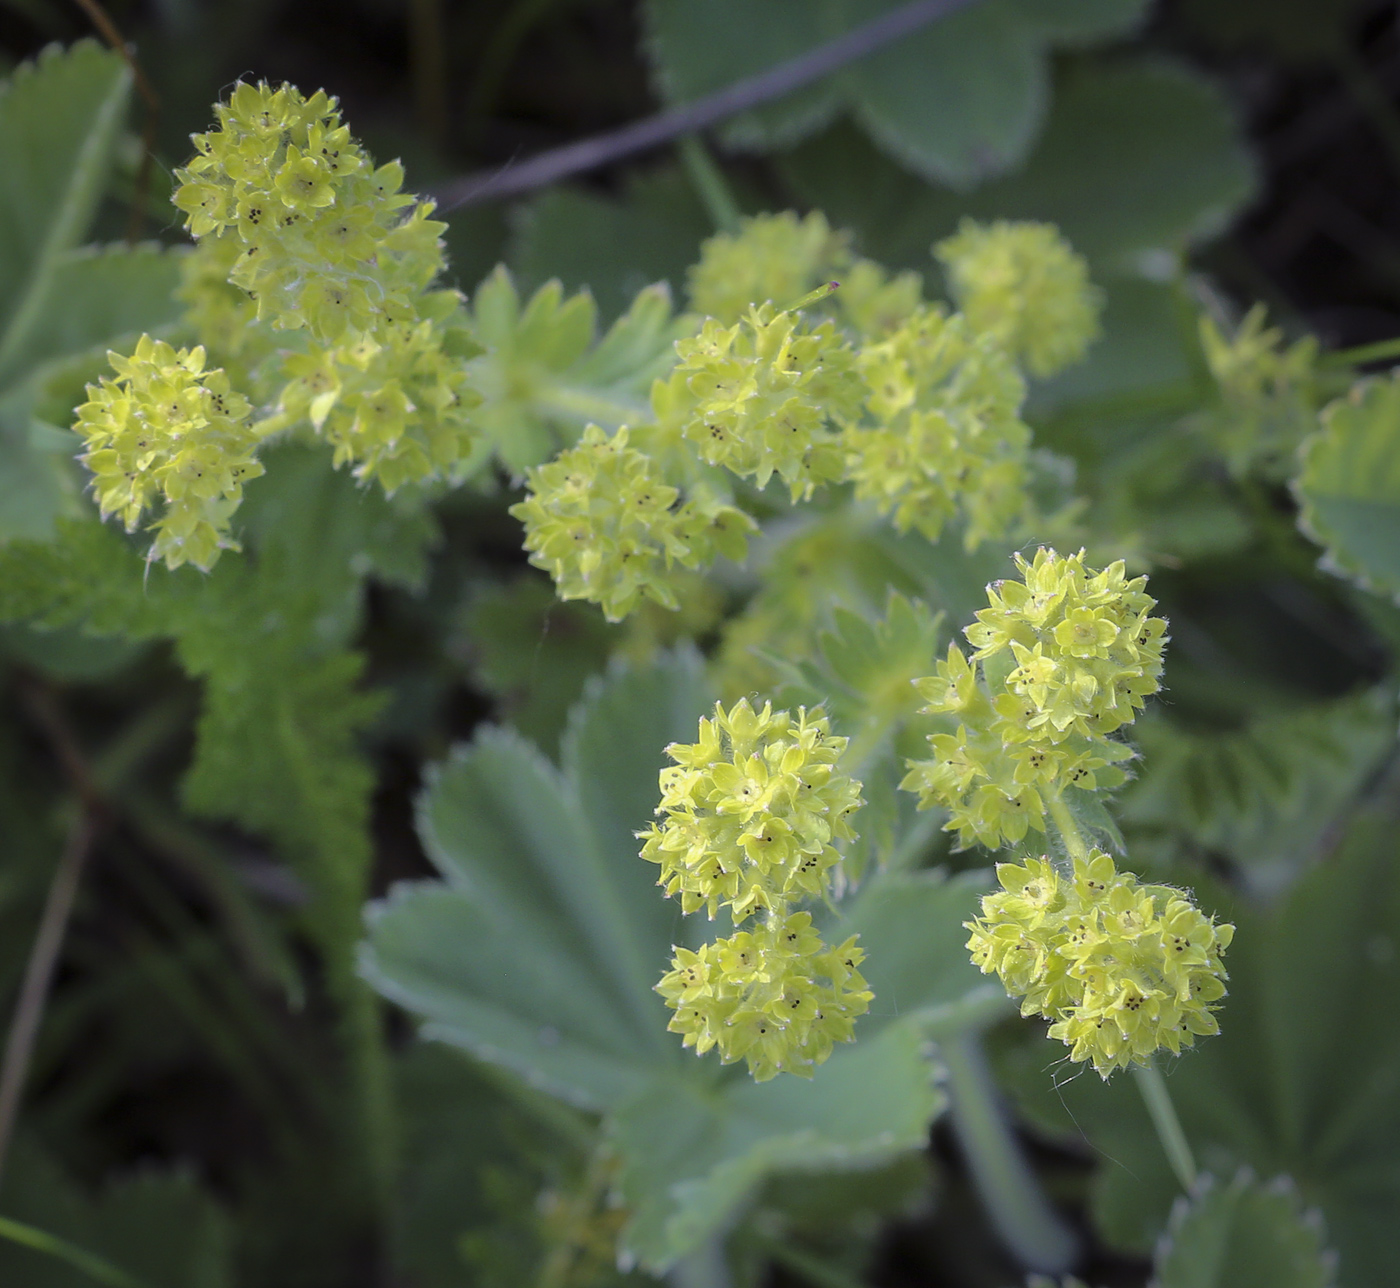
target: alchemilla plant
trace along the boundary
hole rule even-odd
[[[527,498],[514,507],[532,561],[552,574],[560,597],[590,600],[619,621],[648,601],[676,611],[690,573],[744,558],[762,513],[830,494],[824,505],[872,512],[933,542],[955,523],[967,548],[1055,526],[1032,499],[1031,433],[1020,417],[1028,374],[1043,378],[1081,359],[1099,331],[1100,297],[1081,258],[1046,224],[970,223],[936,247],[961,312],[922,299],[918,283],[859,261],[821,218],[759,217],[707,243],[692,279],[697,302],[729,316],[685,319],[670,371],[651,385],[651,418],[608,431],[591,424],[555,458],[526,469]],[[187,350],[144,335],[131,356],[111,355],[116,377],[92,386],[77,419],[100,508],[132,529],[157,505],[151,559],[208,570],[227,549],[245,481],[264,472],[257,449],[278,436],[309,430],[364,484],[459,483],[479,441],[466,360],[477,353],[458,293],[435,286],[445,266],[432,204],[403,194],[401,167],[372,163],[325,94],[241,83],[217,112],[173,198],[197,244],[186,279],[187,316],[207,343]],[[1121,735],[1159,685],[1167,627],[1138,577],[1041,546],[1014,579],[993,584],[967,640],[912,685],[944,732],[928,735],[929,759],[911,759],[901,783],[963,844],[997,849],[1050,833],[1056,842],[1042,857],[998,865],[1001,889],[969,924],[972,959],[1102,1075],[1215,1032],[1232,929],[1200,914],[1184,891],[1140,883],[1081,838],[1075,803],[1123,784],[1134,749]],[[838,1043],[852,1042],[874,997],[858,967],[880,945],[828,944],[804,903],[830,903],[844,848],[855,839],[861,785],[841,764],[849,743],[820,709],[789,712],[743,698],[700,722],[698,743],[669,745],[657,813],[641,852],[684,912],[726,913],[736,933],[677,953],[658,987],[687,1048],[745,1062],[759,1082],[785,1072],[811,1077]],[[855,300],[812,281],[846,266],[858,272]],[[224,367],[208,367],[207,346],[224,347],[248,384],[235,390]]]
[[[1285,1249],[1293,1260],[1271,1288],[1326,1288],[1331,1263],[1291,1184],[1261,1183],[1244,1167],[1284,1169],[1271,1153],[1211,1139],[1247,1044],[1320,993],[1289,973],[1324,970],[1313,921],[1268,920],[1200,874],[1228,846],[1279,847],[1308,800],[1351,809],[1393,731],[1393,694],[1180,731],[1163,715],[1177,559],[1154,500],[1167,456],[1114,467],[1138,500],[1111,504],[1118,476],[1072,466],[1077,433],[1126,404],[1113,389],[1075,405],[1072,391],[1140,280],[1094,282],[1089,261],[1049,222],[948,217],[927,243],[947,296],[879,263],[820,213],[724,214],[687,275],[687,308],[650,285],[605,329],[591,295],[550,282],[526,298],[503,267],[468,295],[453,285],[434,202],[406,193],[403,167],[370,158],[327,93],[240,82],[173,178],[188,246],[120,252],[159,263],[167,312],[101,338],[105,367],[80,354],[36,366],[30,401],[66,390],[81,477],[47,531],[0,545],[0,614],[11,624],[168,643],[201,703],[184,805],[272,845],[293,868],[299,930],[316,949],[347,1056],[335,1114],[352,1105],[357,1201],[398,1230],[409,1138],[398,1127],[410,1074],[382,1024],[381,997],[420,1016],[573,1151],[530,1218],[548,1288],[725,1266],[782,1244],[777,1177],[817,1170],[896,1177],[945,1107],[993,1225],[1025,1269],[1068,1273],[1078,1240],[1040,1193],[992,1080],[1044,1127],[1060,1090],[1089,1107],[1083,1129],[1104,1157],[1129,1156],[1149,1194],[1119,1224],[1155,1235],[1161,1288],[1209,1288],[1181,1271],[1196,1246]],[[1353,512],[1393,515],[1397,383],[1267,327],[1260,309],[1233,324],[1202,285],[1183,280],[1170,308],[1190,321],[1192,398],[1153,397],[1129,409],[1172,452],[1198,452],[1211,483],[1297,564],[1289,505],[1384,630],[1396,573]],[[481,511],[518,546],[520,582],[476,594],[463,612],[420,597],[414,605],[518,715],[454,751],[434,741],[416,831],[442,879],[409,883],[371,903],[373,772],[359,743],[381,708],[363,686],[367,582],[423,593],[437,524]],[[238,883],[215,901],[254,958],[263,944]],[[300,1005],[301,959],[286,953],[261,968]],[[86,810],[143,742],[84,778]],[[1357,939],[1382,978],[1390,934],[1379,921]],[[208,858],[183,832],[158,832],[192,872]],[[1205,647],[1183,628],[1185,692]],[[1300,1080],[1288,1121],[1301,1134],[1312,1103]],[[1193,1140],[1206,1144],[1217,1176],[1197,1175]],[[385,725],[420,701],[405,684]]]

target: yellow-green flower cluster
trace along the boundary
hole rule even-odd
[[[181,281],[175,295],[185,307],[184,320],[208,352],[210,361],[218,364],[226,373],[232,385],[258,404],[272,396],[276,388],[275,362],[267,362],[278,354],[278,338],[269,328],[256,325],[257,305],[245,291],[229,282],[229,275],[241,251],[237,241],[210,237],[203,240],[182,256],[180,263]]]
[[[935,308],[920,308],[886,339],[862,348],[857,365],[868,389],[866,406],[876,424],[847,430],[848,468],[859,498],[870,500],[903,532],[913,527],[935,542],[947,522],[960,512],[966,517],[965,543],[972,549],[985,538],[1004,535],[1026,507],[1027,458],[1032,434],[1019,415],[1025,384],[995,339],[975,333],[962,316],[948,317]]]
[[[833,735],[824,714],[753,709],[743,698],[728,711],[718,703],[713,719],[701,719],[696,744],[672,744],[666,751],[676,764],[661,771],[661,822],[644,831],[642,857],[661,866],[660,882],[668,896],[678,895],[685,914],[704,908],[712,918],[724,906],[738,926],[753,917],[757,925],[692,953],[681,948],[658,988],[676,1013],[669,1026],[701,1054],[716,1045],[725,1063],[744,1058],[760,1081],[785,1070],[806,1076],[829,1055],[833,1042],[851,1040],[853,1020],[867,1009],[871,995],[857,970],[861,958],[853,939],[828,950],[804,913],[791,912],[793,903],[826,895],[839,854],[835,845],[855,837],[848,816],[861,805],[860,785],[837,766],[847,740]]]
[[[673,584],[675,567],[693,568],[710,562],[719,554],[742,560],[753,523],[745,513],[702,493],[681,505],[678,489],[666,483],[651,456],[629,445],[625,426],[610,437],[596,426],[589,426],[577,445],[527,473],[529,496],[509,511],[524,523],[530,562],[550,572],[562,599],[583,598],[600,604],[610,621],[622,620],[645,597],[672,609],[678,607]]]
[[[829,1056],[835,1043],[853,1040],[855,1019],[866,1011],[872,997],[857,969],[865,956],[853,937],[835,948],[827,948],[804,911],[692,950],[678,948],[671,969],[657,989],[676,1012],[668,1028],[684,1035],[683,1042],[700,1056],[717,1045],[725,1063],[744,1058],[757,1082],[767,1080],[786,1070],[806,1077]]]
[[[231,280],[256,299],[259,319],[283,328],[308,328],[317,339],[334,341],[348,330],[369,330],[382,316],[405,321],[414,315],[412,298],[442,267],[435,243],[442,225],[425,225],[426,207],[405,225],[402,213],[415,199],[400,193],[403,169],[395,162],[376,169],[340,121],[335,101],[320,91],[308,99],[294,88],[240,83],[225,104],[216,105],[218,129],[192,138],[199,155],[175,175],[181,182],[173,198],[194,238],[230,238],[243,248],[231,271]]]
[[[388,493],[405,484],[443,474],[459,461],[475,442],[468,416],[481,398],[469,385],[464,362],[445,348],[443,330],[432,317],[420,321],[386,324],[348,344],[332,347],[312,344],[307,353],[290,355],[283,368],[290,378],[271,424],[308,420],[334,448],[336,466],[353,462],[358,479],[377,479]],[[457,307],[456,292],[442,292],[438,312],[445,317]]]
[[[839,289],[832,298],[845,321],[863,337],[881,337],[901,324],[918,310],[923,303],[921,275],[906,270],[892,276],[880,265],[870,259],[858,259],[840,277]]]
[[[976,841],[993,848],[1022,840],[1030,826],[1044,831],[1047,804],[1068,788],[1092,790],[1121,784],[1130,750],[1110,735],[1134,719],[1145,698],[1159,688],[1167,623],[1150,614],[1155,602],[1144,592],[1145,578],[1128,579],[1121,561],[1096,574],[1084,568],[1083,555],[1063,556],[1042,547],[1030,563],[1016,556],[1022,580],[1001,582],[987,588],[990,605],[964,633],[975,649],[970,659],[954,644],[934,675],[916,682],[927,712],[957,721],[952,731],[930,735],[933,760],[912,763],[902,786],[919,792],[921,809],[937,805],[950,811],[948,826],[965,846]]]
[[[1175,1053],[1194,1044],[1195,1038],[1219,1032],[1214,1012],[1225,991],[1226,972],[1220,957],[1233,939],[1234,927],[1202,915],[1185,892],[1166,886],[1141,884],[1134,875],[1118,872],[1110,856],[1096,850],[1074,861],[1071,875],[1063,875],[1045,858],[997,866],[1001,889],[983,898],[981,916],[967,925],[973,962],[985,973],[996,973],[1012,996],[1022,998],[1022,1015],[1038,1014],[1052,1021],[1048,1034],[1068,1044],[1071,1062],[1090,1062],[1102,1077],[1133,1062],[1144,1063],[1159,1048]]]
[[[767,303],[751,310],[741,321],[727,327],[711,318],[695,338],[677,342],[678,364],[671,377],[653,395],[659,418],[681,418],[683,434],[706,464],[719,465],[764,487],[775,472],[787,483],[793,500],[808,497],[817,486],[844,478],[845,455],[840,434],[830,426],[857,415],[865,392],[852,349],[828,321],[811,328],[792,312],[778,313]]]
[[[1086,261],[1067,244],[1052,224],[999,221],[986,226],[964,219],[957,234],[937,244],[935,253],[945,266],[952,294],[975,331],[992,335],[1036,376],[1048,376],[1082,359],[1090,344],[1098,337],[1102,295],[1090,282]]]
[[[790,211],[743,218],[738,234],[719,233],[703,243],[699,262],[688,271],[691,305],[697,312],[729,324],[737,320],[752,306],[770,303],[782,309],[833,275],[839,275],[850,261],[849,234],[833,231],[820,211],[800,219]]]
[[[75,429],[85,439],[86,451],[81,458],[93,474],[93,485],[103,516],[118,514],[128,531],[134,530],[145,510],[162,498],[167,506],[153,526],[157,534],[151,554],[173,568],[187,562],[208,571],[224,548],[238,548],[228,535],[230,515],[240,502],[243,482],[264,472],[254,453],[260,440],[248,424],[249,403],[231,389],[223,370],[204,371],[205,349],[178,349],[143,335],[131,357],[108,353],[117,377],[87,387],[88,401],[78,408]]]
[[[337,464],[353,463],[360,479],[378,479],[387,490],[443,472],[469,453],[477,440],[468,413],[481,400],[465,386],[464,359],[471,353],[464,326],[452,324],[461,300],[456,292],[429,289],[444,265],[440,235],[446,225],[431,219],[433,205],[401,193],[402,169],[395,163],[376,168],[341,123],[334,100],[319,92],[308,100],[293,87],[241,84],[217,110],[219,129],[194,138],[199,153],[184,171],[174,201],[185,213],[203,264],[225,266],[229,283],[246,293],[257,320],[280,329],[303,329],[309,338],[303,352],[290,354],[280,375],[291,376],[266,427],[269,432],[307,418],[335,447]],[[188,287],[193,322],[211,328],[210,340],[222,345],[247,316],[217,296],[212,283],[195,280]]]

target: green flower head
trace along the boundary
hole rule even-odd
[[[337,341],[349,330],[371,330],[383,319],[403,320],[414,315],[413,296],[441,271],[443,261],[438,239],[445,225],[427,220],[432,207],[400,192],[403,170],[396,163],[376,168],[340,122],[336,101],[321,91],[307,99],[295,87],[240,83],[226,103],[216,106],[217,129],[193,138],[198,154],[175,175],[181,182],[173,197],[193,237],[231,241],[240,251],[230,270],[230,280],[255,300],[258,318],[282,329],[306,328],[319,341]],[[405,223],[404,209],[414,209]]]
[[[712,561],[719,554],[741,560],[754,522],[737,509],[702,493],[681,505],[678,489],[666,483],[652,458],[630,445],[626,427],[609,437],[596,426],[589,426],[578,444],[550,462],[528,470],[529,496],[509,511],[525,524],[530,562],[552,574],[561,599],[583,598],[600,604],[610,621],[622,620],[646,597],[671,609],[679,607],[673,584],[676,567],[694,568]]]
[[[727,325],[739,319],[752,306],[768,303],[781,308],[809,292],[822,281],[842,273],[849,262],[849,234],[832,231],[822,213],[814,211],[801,220],[791,211],[743,218],[738,234],[719,233],[702,244],[700,261],[689,270],[688,279],[692,308]]]
[[[1018,416],[1025,392],[1023,381],[994,339],[976,335],[961,316],[948,317],[936,308],[921,307],[884,339],[861,349],[858,367],[868,388],[866,406],[875,424],[847,430],[848,470],[859,498],[872,501],[903,532],[913,527],[935,542],[948,522],[960,513],[966,520],[965,543],[972,549],[986,538],[1004,535],[1024,511],[1031,432]]]
[[[1199,912],[1187,893],[1167,886],[1141,884],[1134,875],[1118,872],[1109,855],[1094,849],[1064,874],[1045,858],[997,866],[1001,889],[983,898],[981,916],[966,924],[973,961],[985,974],[997,973],[1011,996],[1022,998],[1022,1013],[1050,1019],[1049,1035],[1066,1043],[1072,1062],[1089,1062],[1102,1077],[1133,1062],[1144,1063],[1160,1048],[1175,1053],[1219,1029],[1214,1014],[1226,991],[1222,955],[1233,939],[1234,927]]]
[[[902,787],[920,793],[920,808],[943,807],[962,847],[978,843],[993,849],[1020,842],[1031,828],[1044,833],[1049,805],[1068,789],[1091,791],[1120,786],[1133,751],[1113,734],[1132,721],[1147,697],[1159,687],[1167,622],[1149,614],[1155,602],[1144,592],[1145,578],[1128,579],[1120,562],[1099,573],[1084,569],[1083,554],[1065,557],[1043,547],[1030,562],[1016,556],[1022,579],[988,586],[989,606],[964,633],[976,648],[970,658],[955,644],[933,674],[914,681],[927,713],[945,727],[929,736],[932,760],[910,762]]]
[[[758,1081],[786,1071],[808,1076],[838,1042],[852,1039],[854,1019],[865,1011],[872,996],[858,970],[862,955],[851,938],[833,950],[826,947],[807,913],[790,910],[797,901],[826,898],[839,856],[837,845],[855,837],[848,818],[861,804],[860,785],[837,767],[848,740],[832,734],[827,717],[817,712],[757,711],[744,699],[727,710],[717,703],[714,718],[700,720],[698,742],[667,747],[674,765],[661,772],[661,821],[642,833],[642,858],[660,865],[659,885],[680,898],[683,912],[728,910],[736,924],[751,926],[694,952],[678,948],[670,971],[657,987],[675,1012],[670,1027],[701,1055],[717,1046],[725,1063],[744,1057]]]
[[[795,899],[824,895],[831,870],[840,858],[834,843],[855,838],[848,817],[861,804],[860,785],[835,767],[848,741],[831,733],[828,719],[819,712],[774,712],[770,703],[757,713],[743,698],[728,711],[718,704],[713,719],[701,719],[697,744],[671,744],[666,753],[677,763],[661,772],[661,822],[644,833],[643,857],[662,866],[660,880],[668,895],[679,895],[686,914],[705,907],[712,919],[718,907],[727,906],[737,923]]]
[[[660,383],[653,397],[660,420],[680,419],[683,435],[706,463],[723,467],[764,487],[776,472],[788,486],[793,500],[809,496],[818,486],[839,481],[845,476],[845,449],[833,425],[856,416],[865,392],[851,347],[828,321],[811,328],[792,313],[778,313],[768,304],[755,308],[732,327],[708,320],[697,337],[676,343],[680,362],[667,383]]]
[[[163,499],[166,508],[153,525],[156,535],[150,557],[163,559],[171,569],[187,562],[208,571],[223,549],[238,548],[229,535],[230,517],[242,500],[242,483],[264,472],[254,453],[260,440],[248,423],[250,408],[246,399],[232,390],[222,369],[204,370],[204,348],[178,349],[143,335],[131,357],[108,353],[117,377],[87,387],[88,401],[78,408],[75,429],[85,440],[86,450],[81,458],[93,475],[93,487],[103,516],[118,514],[129,532],[135,529],[144,511]]]
[[[1098,337],[1102,293],[1090,283],[1086,262],[1064,241],[1052,224],[998,221],[988,226],[964,219],[957,234],[939,243],[933,250],[945,266],[952,294],[976,332],[990,334],[1035,375],[1046,377],[1082,359],[1090,344]]]

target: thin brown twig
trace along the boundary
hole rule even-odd
[[[98,829],[98,816],[84,804],[70,831],[52,880],[11,1023],[0,1071],[0,1171],[2,1175],[34,1049],[82,873]]]
[[[139,240],[145,219],[159,110],[159,97],[113,21],[97,0],[76,0],[113,51],[121,57],[131,71],[138,91],[146,107],[142,136],[142,154],[135,180],[127,239],[132,244]]]
[[[39,1030],[84,867],[106,813],[101,794],[83,754],[48,688],[36,679],[21,679],[19,694],[35,723],[43,732],[79,798],[79,807],[52,879],[15,1008],[0,1065],[0,1170],[2,1174]]]
[[[521,163],[465,176],[442,186],[433,193],[444,210],[528,191],[707,128],[731,116],[777,98],[832,73],[890,43],[972,4],[976,0],[916,0],[785,62],[680,107],[670,109],[624,127],[541,153]]]

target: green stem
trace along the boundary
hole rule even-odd
[[[395,1180],[397,1172],[397,1117],[380,1000],[369,987],[356,977],[348,981],[342,1003],[345,1029],[350,1048],[353,1093],[358,1103],[369,1175],[383,1231],[388,1232],[392,1219]]]
[[[1088,847],[1068,807],[1058,794],[1050,798],[1048,805],[1050,816],[1060,834],[1066,850],[1071,860],[1082,860],[1087,862],[1089,855]]]
[[[980,1037],[971,1030],[940,1041],[939,1052],[946,1068],[953,1126],[985,1210],[1005,1245],[1026,1269],[1052,1274],[1062,1273],[1077,1261],[1079,1241],[1049,1205],[1001,1112]]]
[[[1393,337],[1389,339],[1351,348],[1330,352],[1320,359],[1319,365],[1328,368],[1357,366],[1400,356],[1400,337]]]
[[[103,1259],[59,1237],[20,1222],[0,1216],[0,1238],[55,1258],[77,1268],[95,1281],[116,1288],[146,1288],[145,1284]]]
[[[697,133],[683,135],[678,141],[677,148],[690,181],[718,232],[733,234],[739,230],[740,210],[724,174]]]
[[[1197,1172],[1193,1153],[1178,1118],[1164,1078],[1157,1064],[1150,1062],[1133,1066],[1133,1073],[1148,1111],[1173,1171],[1183,1188],[1189,1192],[1195,1184]]]
[[[653,418],[648,404],[641,399],[634,399],[561,385],[546,385],[538,391],[535,401],[539,408],[582,425],[590,421],[606,429],[615,429],[625,424],[635,425],[649,423]]]

